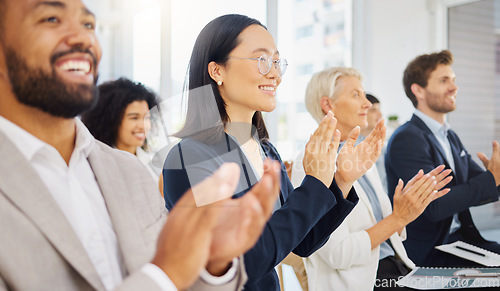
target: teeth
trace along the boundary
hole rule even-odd
[[[63,70],[68,71],[69,71],[82,75],[89,73],[91,68],[90,63],[87,61],[68,61],[64,63],[59,67]]]
[[[271,86],[258,86],[262,89],[268,91],[275,91],[276,88]]]

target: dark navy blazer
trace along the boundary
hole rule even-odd
[[[299,188],[294,189],[286,173],[285,167],[273,145],[266,141],[262,143],[263,151],[267,157],[281,162],[280,208],[273,213],[256,245],[244,255],[245,266],[248,276],[248,281],[245,286],[245,290],[280,290],[278,278],[274,268],[292,251],[299,256],[306,257],[318,249],[328,240],[329,236],[341,223],[359,200],[353,188],[349,194],[347,200],[343,198],[341,191],[334,181],[328,190],[323,183],[311,176],[307,176]],[[167,207],[171,209],[184,192],[211,174],[224,162],[235,162],[240,165],[241,173],[240,183],[238,187],[241,191],[234,196],[240,196],[247,192],[257,181],[249,163],[238,144],[225,133],[218,141],[210,145],[190,139],[185,139],[171,149],[167,157],[163,171],[164,185],[164,194]]]
[[[407,226],[407,239],[404,244],[410,258],[419,266],[445,266],[450,265],[445,254],[433,247],[450,242],[449,232],[453,216],[457,212],[462,226],[458,231],[467,241],[482,243],[486,242],[481,236],[474,225],[468,207],[481,205],[498,200],[498,190],[493,176],[490,171],[485,171],[473,161],[458,137],[453,131],[449,129],[448,134],[455,165],[455,170],[452,174],[454,179],[447,185],[451,190],[448,194],[436,200],[429,205],[421,216]],[[401,178],[405,183],[409,180],[421,169],[426,173],[439,165],[444,164],[449,170],[450,166],[446,160],[446,156],[440,144],[431,131],[419,117],[413,115],[410,120],[395,131],[388,144],[385,160],[389,195],[392,200],[398,179]]]

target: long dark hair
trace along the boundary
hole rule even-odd
[[[156,106],[158,98],[156,94],[141,83],[137,83],[125,78],[120,79],[104,83],[98,86],[99,92],[99,98],[95,107],[82,115],[81,119],[95,138],[112,147],[115,147],[118,137],[118,131],[122,121],[127,106],[135,101],[146,101],[150,109]]]
[[[208,72],[208,64],[213,61],[220,65],[225,65],[228,59],[230,52],[238,46],[241,41],[239,38],[240,33],[246,28],[255,24],[267,29],[264,25],[257,20],[243,15],[233,14],[228,14],[217,18],[208,23],[200,33],[195,43],[189,64],[189,69],[188,84],[185,84],[184,90],[189,89],[188,104],[185,123],[182,129],[174,135],[177,137],[182,138],[189,136],[201,141],[210,143],[216,138],[221,136],[227,123],[230,119],[226,111],[226,104],[221,96],[216,83],[210,76]],[[256,129],[260,140],[267,140],[269,137],[261,112],[257,110],[252,119],[252,123]],[[203,94],[197,94],[193,89],[199,88],[210,84],[217,107],[213,106],[213,99]]]

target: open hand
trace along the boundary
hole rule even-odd
[[[393,214],[401,224],[402,228],[420,216],[427,206],[433,201],[447,194],[450,190],[449,188],[441,189],[450,182],[453,177],[448,175],[451,173],[451,169],[443,170],[445,166],[441,165],[424,175],[422,169],[403,187],[403,181],[400,179],[394,193],[394,205]]]
[[[482,162],[486,169],[490,171],[493,175],[495,179],[496,186],[500,186],[500,147],[497,141],[492,141],[493,151],[491,159],[488,159],[485,154],[481,152],[477,153],[477,155]]]
[[[240,256],[254,246],[256,242],[261,235],[263,229],[271,215],[280,190],[280,166],[279,162],[268,160],[264,161],[264,173],[260,181],[256,184],[244,195],[237,199],[227,199],[214,204],[214,207],[220,207],[224,209],[218,219],[217,225],[214,230],[211,246],[209,262],[206,269],[211,273],[216,275],[221,272],[224,273],[226,267],[234,258]]]
[[[207,264],[210,254],[210,248],[212,244],[213,232],[219,220],[219,216],[226,210],[222,207],[213,207],[209,205],[200,207],[196,202],[193,192],[202,192],[213,201],[217,201],[232,195],[236,188],[239,177],[239,167],[235,164],[224,164],[212,175],[186,192],[171,210],[157,242],[157,251],[152,262],[164,271],[179,290],[185,289],[193,284],[198,277],[201,270]]]
[[[360,128],[356,127],[352,130],[346,142],[340,151],[337,158],[337,169],[335,177],[337,183],[341,189],[345,188],[350,189],[353,183],[361,177],[372,167],[379,157],[381,152],[386,133],[386,128],[382,118],[377,124],[373,131],[359,144],[356,147],[355,144],[360,132]],[[343,191],[344,196],[348,194]]]
[[[303,165],[306,175],[310,175],[316,178],[325,184],[326,187],[330,187],[331,183],[332,183],[335,169],[335,161],[340,140],[340,131],[336,130],[337,121],[330,110],[323,119],[316,130],[311,136],[309,141],[306,146],[303,162]]]

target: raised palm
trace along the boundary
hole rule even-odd
[[[360,128],[357,127],[352,130],[346,142],[340,151],[337,156],[337,170],[335,175],[335,179],[344,181],[347,183],[351,184],[363,176],[374,164],[380,156],[386,133],[386,128],[383,120],[380,120],[374,129],[360,144],[356,145],[355,144],[360,132]]]

